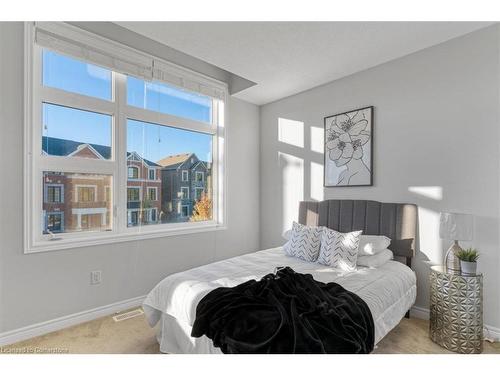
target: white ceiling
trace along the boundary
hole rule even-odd
[[[239,98],[259,105],[271,102],[403,56],[487,26],[492,23],[476,22],[292,22],[285,23],[278,22],[116,22],[120,25],[171,47],[215,65],[257,83],[256,85],[237,94]]]

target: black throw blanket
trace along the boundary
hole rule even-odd
[[[231,288],[222,287],[209,292],[197,305],[196,316],[191,335],[196,338],[205,335],[212,339],[214,346],[219,348],[225,353],[370,353],[374,346],[374,322],[368,306],[361,298],[334,282],[326,284],[314,280],[310,274],[300,274],[287,267],[280,269],[277,273],[264,276],[261,281],[251,280]]]

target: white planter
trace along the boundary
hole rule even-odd
[[[464,261],[460,260],[461,270],[462,273],[464,274],[468,274],[475,275],[476,273],[477,266],[477,262],[472,262]]]

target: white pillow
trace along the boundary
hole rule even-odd
[[[321,242],[320,253],[318,259],[318,263],[335,268],[339,268],[348,271],[356,270],[356,262],[358,254],[358,248],[360,236],[363,231],[358,231],[347,233],[341,233],[324,227]]]
[[[357,265],[366,267],[375,268],[379,267],[383,265],[393,258],[393,254],[391,250],[386,249],[374,255],[366,256],[358,256],[357,261]]]
[[[321,227],[310,227],[294,222],[291,231],[290,239],[283,247],[286,255],[295,257],[310,262],[315,262],[319,255],[321,239],[323,228]]]
[[[361,235],[359,245],[359,256],[372,255],[376,254],[388,248],[391,242],[390,238],[382,235],[381,236],[377,235]]]
[[[287,241],[289,241],[291,237],[292,230],[290,229],[283,232],[282,237]]]

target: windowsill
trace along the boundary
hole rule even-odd
[[[24,253],[27,254],[51,251],[64,250],[72,248],[95,246],[116,243],[175,236],[179,236],[197,233],[210,232],[228,229],[225,225],[213,223],[211,224],[197,225],[157,230],[153,230],[149,229],[141,232],[135,231],[119,233],[101,232],[97,233],[93,236],[89,235],[87,238],[77,237],[79,238],[63,237],[59,240],[42,240],[26,246]]]

